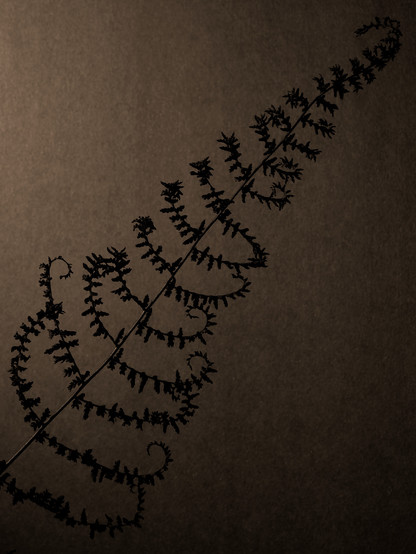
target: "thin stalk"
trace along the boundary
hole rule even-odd
[[[220,210],[193,244],[161,289],[142,312],[140,316],[109,355],[102,363],[78,388],[42,425],[13,455],[0,469],[0,475],[8,469],[29,447],[45,430],[77,397],[88,385],[91,381],[95,379],[121,349],[128,339],[145,317],[149,311],[163,294],[168,285],[190,257],[197,246],[228,207],[237,197],[248,183],[258,172],[263,166],[265,162],[273,156],[282,145],[286,139],[300,123],[303,117],[318,100],[319,98],[323,97],[335,87],[331,85],[326,91],[318,95],[303,109],[301,114],[282,139],[263,159],[250,173],[229,200],[226,206]],[[372,69],[374,67],[371,63],[368,68]]]

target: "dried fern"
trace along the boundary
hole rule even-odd
[[[69,405],[86,419],[93,416],[141,431],[149,426],[158,427],[165,433],[172,429],[176,432],[194,416],[198,408],[196,401],[204,386],[211,383],[216,370],[208,353],[202,351],[216,324],[216,312],[250,293],[249,270],[266,267],[268,254],[247,226],[235,218],[232,207],[238,201],[245,203],[253,201],[281,211],[293,198],[291,187],[302,178],[301,157],[315,162],[321,152],[308,141],[299,139],[299,128],[311,129],[313,135],[331,139],[335,133],[335,127],[331,121],[345,95],[350,92],[358,92],[376,76],[399,51],[401,34],[398,21],[386,17],[365,25],[355,32],[359,37],[371,30],[383,30],[386,34],[374,47],[363,51],[363,60],[351,59],[348,71],[337,64],[329,69],[330,78],[315,77],[318,94],[310,100],[297,88],[285,94],[285,106],[271,106],[255,118],[251,126],[262,145],[263,153],[260,163],[243,163],[239,141],[235,135],[222,135],[218,142],[225,155],[225,161],[239,188],[231,195],[213,185],[213,171],[209,157],[190,164],[190,174],[201,186],[203,200],[211,218],[209,224],[204,220],[195,226],[191,225],[183,202],[183,185],[181,181],[162,183],[163,213],[167,215],[187,251],[184,257],[171,262],[163,255],[163,247],[151,242],[155,227],[151,217],[140,217],[133,222],[141,258],[149,261],[155,270],[166,277],[166,283],[152,300],[147,294],[142,297],[129,286],[130,260],[125,249],[108,248],[106,253],[87,256],[83,274],[86,310],[81,314],[89,320],[93,335],[112,345],[112,352],[95,371],[82,371],[75,360],[79,341],[76,331],[64,328],[62,323],[63,305],[54,298],[51,268],[57,259],[66,264],[67,270],[60,278],[65,279],[71,277],[71,265],[61,257],[49,259],[41,265],[40,285],[45,299],[43,307],[23,323],[16,334],[10,371],[11,381],[25,414],[24,419],[35,433],[11,459],[0,463],[0,486],[11,495],[14,504],[29,500],[49,511],[69,526],[85,526],[93,539],[96,532],[108,531],[111,536],[127,526],[141,527],[144,488],[163,478],[172,460],[169,448],[162,442],[151,442],[147,448],[156,447],[163,451],[164,461],[153,473],[141,473],[138,467],[128,468],[117,459],[110,467],[100,463],[91,449],[81,452],[75,447],[64,443],[48,431],[50,425]],[[49,447],[58,455],[87,467],[94,481],[111,480],[127,487],[137,498],[136,511],[129,517],[105,514],[102,520],[91,520],[84,509],[76,516],[65,498],[34,487],[26,491],[16,485],[16,479],[6,470],[35,441]],[[118,372],[139,395],[149,388],[171,400],[173,411],[151,411],[147,408],[129,413],[119,405],[99,405],[86,396],[86,387],[104,369]],[[41,406],[41,398],[30,395],[33,383],[24,376],[30,361],[31,344],[42,334],[47,334],[51,345],[43,352],[62,368],[71,394],[57,411]],[[185,356],[184,364],[191,372],[185,379],[178,370],[169,381],[127,364],[123,346],[134,335],[145,341],[162,341],[169,347],[196,348]],[[178,273],[186,262],[196,264],[209,271],[214,268],[230,272],[234,286],[225,294],[215,295],[187,289],[180,284]],[[105,280],[113,282],[112,293],[126,303],[133,303],[141,314],[131,329],[113,334],[106,324],[107,316],[100,288]],[[159,329],[152,321],[152,309],[161,296],[169,297],[185,307],[188,318],[197,318],[202,325],[194,332]],[[244,260],[229,259],[209,246],[202,248],[201,242],[214,224],[221,225],[223,235],[245,241],[250,252]],[[272,183],[269,191],[263,193],[257,186],[258,176],[268,177]]]

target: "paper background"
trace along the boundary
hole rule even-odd
[[[83,307],[82,261],[91,252],[104,252],[107,246],[126,247],[132,258],[137,258],[131,220],[149,214],[174,252],[176,237],[161,215],[160,181],[181,180],[197,194],[197,184],[190,178],[188,163],[210,156],[219,175],[225,175],[216,141],[221,131],[237,133],[248,160],[261,156],[248,126],[255,116],[296,85],[312,91],[312,78],[335,63],[344,64],[362,48],[352,32],[377,15],[401,19],[404,36],[400,55],[359,95],[348,94],[335,118],[337,137],[325,143],[317,164],[305,163],[305,179],[294,188],[296,198],[281,213],[253,208],[245,211],[244,220],[270,254],[269,268],[251,273],[252,293],[219,314],[217,332],[207,349],[219,371],[214,383],[201,394],[198,413],[180,435],[137,434],[67,413],[53,431],[81,448],[95,447],[106,460],[126,459],[128,463],[153,465],[144,452],[147,441],[163,437],[175,459],[164,480],[147,489],[143,526],[112,539],[105,534],[91,541],[83,529],[70,529],[30,502],[12,507],[9,495],[0,493],[1,552],[15,548],[18,554],[49,553],[293,553],[410,552],[415,539],[414,214],[414,3],[410,1],[154,1],[2,0],[0,5],[1,213],[1,458],[7,458],[31,435],[7,375],[13,336],[22,321],[40,309],[43,300],[38,284],[38,265],[50,256],[62,255],[73,264],[74,276],[55,290],[64,301],[71,326],[81,330],[84,363],[97,367],[108,351],[103,341],[87,339],[88,326],[79,315]],[[14,464],[12,472],[24,486],[45,487],[99,513],[119,508],[131,511],[132,501],[126,488],[92,485],[86,471],[35,445]],[[163,375],[184,357],[159,346],[137,350],[138,361]],[[52,408],[68,395],[58,367],[57,379],[43,379],[41,357],[32,370]],[[129,386],[103,375],[93,385],[95,395],[110,403],[131,397]],[[140,294],[156,290],[160,282],[143,262],[134,274]],[[205,273],[188,277],[207,287]],[[223,248],[219,236],[213,237],[213,250]],[[116,316],[125,325],[122,305]]]

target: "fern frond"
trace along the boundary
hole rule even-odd
[[[303,170],[296,159],[283,154],[289,152],[315,162],[321,151],[308,141],[298,137],[300,126],[322,138],[333,138],[336,127],[326,119],[327,115],[334,117],[340,103],[349,92],[357,93],[375,79],[376,74],[395,58],[400,48],[400,22],[387,17],[379,18],[355,31],[359,37],[374,29],[386,29],[386,35],[374,47],[363,50],[364,62],[356,58],[351,59],[349,72],[339,65],[329,67],[330,77],[314,77],[319,94],[309,100],[298,88],[294,88],[284,96],[287,107],[273,105],[256,117],[252,127],[263,147],[262,159],[256,164],[242,162],[241,146],[236,136],[222,133],[218,146],[226,155],[225,161],[239,188],[232,195],[214,184],[214,171],[209,157],[190,164],[190,173],[205,190],[201,197],[214,218],[207,224],[204,220],[196,228],[190,224],[184,206],[180,204],[183,186],[180,180],[169,183],[162,182],[162,195],[168,206],[163,209],[178,232],[188,251],[174,262],[168,262],[162,254],[163,247],[153,245],[149,237],[156,229],[151,217],[139,217],[133,221],[143,259],[147,259],[158,272],[167,276],[167,281],[152,300],[146,293],[142,300],[130,290],[126,277],[131,271],[128,254],[124,249],[108,248],[106,256],[91,254],[83,265],[87,307],[82,315],[89,318],[93,335],[109,340],[114,349],[95,370],[82,372],[74,359],[74,351],[79,345],[76,332],[62,327],[63,304],[56,301],[52,293],[51,265],[59,260],[66,265],[66,272],[59,278],[68,279],[72,272],[71,265],[61,257],[56,257],[41,265],[40,286],[43,290],[44,306],[33,316],[29,316],[14,336],[10,373],[11,381],[24,412],[24,419],[34,431],[28,441],[7,461],[0,461],[0,485],[12,498],[14,504],[28,500],[55,514],[56,518],[73,527],[84,526],[92,539],[96,533],[107,532],[112,536],[125,527],[141,527],[144,488],[162,479],[172,460],[169,448],[163,443],[154,441],[147,446],[147,454],[155,446],[162,450],[164,457],[162,464],[152,473],[141,473],[138,467],[128,468],[117,459],[111,467],[100,463],[90,448],[82,452],[45,430],[69,406],[85,419],[94,416],[141,431],[146,427],[160,427],[164,433],[172,430],[178,433],[181,425],[187,424],[199,408],[195,403],[206,383],[212,383],[212,374],[217,372],[206,353],[197,350],[185,358],[189,376],[185,379],[177,369],[174,378],[164,379],[128,364],[124,359],[124,345],[132,335],[140,336],[145,343],[152,337],[181,349],[197,341],[205,345],[216,324],[215,310],[248,293],[250,283],[244,275],[245,270],[266,267],[268,254],[247,226],[234,218],[233,209],[238,198],[243,202],[254,200],[270,208],[283,209],[293,196],[289,188],[302,178]],[[125,485],[137,496],[136,510],[132,516],[107,515],[93,521],[83,508],[79,516],[72,515],[70,503],[62,496],[55,496],[48,490],[38,492],[35,486],[26,490],[18,487],[15,479],[6,470],[35,442],[47,446],[57,455],[87,467],[95,483],[106,479]],[[150,409],[141,403],[140,416],[137,410],[129,413],[117,403],[110,406],[94,402],[85,396],[84,389],[104,370],[117,371],[140,396],[148,390],[167,397],[180,407],[171,411]],[[69,388],[75,390],[57,410],[42,405],[41,398],[30,394],[35,381],[27,378],[33,343],[46,332],[52,344],[44,352],[56,364],[63,365],[65,377],[72,378]],[[233,279],[241,281],[237,288],[220,295],[188,290],[178,284],[177,274],[188,260],[209,270],[214,267],[231,270]],[[116,336],[111,334],[105,324],[106,313],[99,290],[105,277],[111,279],[115,287],[111,292],[125,302],[133,301],[141,313],[129,330],[121,329]],[[163,331],[150,324],[153,307],[162,295],[184,304],[186,316],[202,319],[200,330],[186,335],[181,326],[178,331]],[[227,260],[222,254],[213,254],[210,246],[199,245],[217,221],[222,225],[223,235],[232,240],[237,237],[244,240],[251,249],[251,255],[244,261]],[[254,188],[258,175],[262,172],[265,179],[274,179],[268,195]]]

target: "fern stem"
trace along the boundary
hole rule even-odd
[[[73,401],[88,385],[108,364],[119,351],[144,318],[147,313],[164,293],[169,283],[183,266],[192,254],[198,244],[206,235],[216,222],[221,215],[227,208],[226,206],[216,215],[194,243],[180,263],[166,282],[157,294],[142,313],[138,319],[131,327],[122,340],[113,350],[105,360],[54,413],[49,418],[20,448],[0,469],[0,475],[8,469],[30,446],[38,437]],[[280,148],[286,138],[297,126],[300,122],[302,117],[316,102],[318,98],[325,94],[320,94],[308,105],[285,136],[271,152],[255,168],[243,182],[230,199],[229,204],[233,203],[242,190],[258,171],[262,168],[264,161],[266,161]]]

